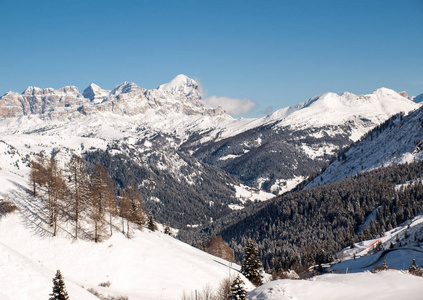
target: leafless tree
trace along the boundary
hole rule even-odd
[[[38,195],[37,190],[37,184],[39,188],[40,187],[44,185],[45,185],[46,177],[46,170],[44,166],[45,164],[44,158],[40,155],[37,155],[35,160],[32,160],[31,163],[30,178],[30,182],[32,186],[33,192],[32,190],[33,194],[34,197]]]
[[[47,162],[46,171],[46,184],[45,182],[47,197],[48,199],[47,206],[50,216],[50,224],[53,228],[53,235],[56,236],[57,232],[57,227],[58,217],[63,211],[63,200],[65,199],[67,187],[65,181],[63,177],[63,173],[61,169],[54,158],[52,158]]]
[[[221,236],[215,236],[207,243],[206,248],[206,252],[234,263],[234,251],[226,244]]]
[[[91,203],[90,216],[94,223],[94,238],[95,242],[99,242],[101,238],[101,233],[104,229],[105,216],[108,211],[109,214],[110,236],[113,232],[112,227],[112,216],[117,214],[117,208],[115,195],[113,189],[113,183],[111,178],[109,174],[105,168],[101,165],[97,164],[95,168],[91,177],[91,189],[90,194]]]
[[[86,165],[83,159],[79,156],[73,155],[66,167],[69,175],[68,180],[69,198],[69,213],[71,217],[75,222],[75,239],[78,239],[78,223],[80,219],[80,215],[83,210],[87,207],[90,195],[89,178],[86,169]]]

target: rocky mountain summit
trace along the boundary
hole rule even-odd
[[[183,75],[178,75],[170,82],[162,85],[156,89],[148,90],[142,88],[133,83],[125,82],[117,86],[111,91],[105,90],[93,83],[81,94],[76,86],[68,86],[58,89],[49,88],[43,89],[36,87],[29,87],[21,94],[14,92],[9,92],[0,98],[0,117],[10,118],[33,114],[43,114],[63,112],[71,113],[76,110],[84,114],[98,111],[103,112],[107,111],[123,115],[135,115],[147,112],[149,110],[153,109],[159,114],[163,114],[175,112],[181,112],[187,115],[209,115],[213,116],[223,114],[225,114],[221,108],[213,109],[206,109],[202,100],[198,84],[193,80]]]
[[[0,98],[0,152],[3,170],[27,175],[28,163],[35,154],[41,152],[65,162],[73,154],[78,154],[91,164],[100,163],[108,169],[118,190],[128,184],[136,184],[146,200],[146,205],[157,217],[160,222],[165,222],[180,228],[187,224],[196,225],[207,223],[227,214],[234,209],[241,209],[249,204],[247,200],[264,199],[287,192],[306,179],[320,172],[344,149],[375,127],[399,112],[406,114],[420,106],[410,99],[389,89],[381,88],[369,95],[341,94],[328,93],[313,97],[302,103],[282,109],[261,118],[249,119],[235,119],[219,107],[210,109],[205,107],[198,83],[184,75],[178,75],[173,80],[149,91],[133,83],[125,82],[108,91],[92,84],[81,93],[75,86],[69,86],[58,89],[29,87],[21,94],[10,92]]]

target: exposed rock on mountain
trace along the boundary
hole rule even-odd
[[[310,176],[320,172],[343,149],[394,114],[416,109],[419,105],[391,90],[382,88],[369,95],[337,94],[329,93],[314,97],[303,103],[279,110],[272,114],[258,119],[234,119],[220,108],[208,109],[204,105],[198,83],[184,75],[178,75],[168,83],[151,90],[144,89],[133,83],[125,82],[108,91],[92,83],[81,95],[76,87],[69,86],[57,90],[30,87],[22,94],[10,92],[0,98],[0,133],[4,142],[17,149],[27,162],[36,153],[42,151],[47,155],[53,154],[64,161],[73,153],[78,153],[93,163],[100,162],[106,165],[116,182],[118,189],[129,183],[137,184],[147,200],[149,208],[157,214],[157,219],[180,227],[184,224],[203,224],[229,213],[230,209],[246,207],[237,196],[236,187],[244,184],[276,194],[281,194],[290,190]],[[18,165],[15,157],[7,160],[10,171]]]

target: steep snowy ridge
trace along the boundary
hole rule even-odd
[[[100,103],[108,97],[110,93],[110,91],[106,90],[104,90],[96,84],[92,83],[90,86],[85,89],[83,93],[83,97],[89,99],[93,102],[96,103]]]
[[[333,93],[328,93],[315,97],[304,103],[303,107],[297,110],[293,110],[280,122],[279,126],[294,126],[295,128],[314,127],[333,125],[352,124],[351,140],[357,140],[372,127],[381,123],[391,116],[401,111],[406,112],[416,109],[418,105],[409,99],[404,97],[392,90],[385,88],[381,88],[368,95],[357,95],[347,92],[340,95]]]
[[[418,161],[423,159],[423,107],[405,116],[401,114],[394,116],[381,127],[379,127],[368,133],[365,138],[355,144],[330,165],[326,170],[306,186],[309,188],[319,185],[340,181],[346,177],[354,175],[358,173],[389,165],[409,162]]]
[[[108,159],[110,173],[118,169],[124,174],[115,174],[114,179],[121,184],[126,172],[119,168],[124,164],[119,161],[125,159],[132,172],[135,168],[138,172],[133,174],[141,187],[148,173],[159,181],[159,177],[167,179],[159,185],[172,185],[172,193],[179,192],[175,199],[170,194],[154,195],[146,188],[142,191],[146,199],[159,198],[162,202],[152,203],[150,208],[160,213],[164,211],[162,206],[171,201],[189,204],[188,190],[182,187],[188,183],[189,193],[195,193],[196,205],[211,200],[224,206],[215,205],[213,209],[202,207],[211,213],[203,215],[204,220],[199,220],[199,212],[194,222],[202,223],[227,212],[228,205],[241,205],[232,186],[248,185],[253,188],[276,194],[287,192],[300,182],[324,168],[337,153],[363,134],[388,118],[391,114],[415,108],[419,105],[389,89],[379,89],[372,94],[363,96],[346,93],[339,95],[330,93],[314,97],[305,102],[277,111],[271,115],[255,119],[235,119],[224,112],[221,108],[205,109],[199,86],[195,81],[184,75],[178,75],[168,83],[151,90],[144,89],[133,83],[125,82],[108,91],[92,83],[81,95],[76,87],[71,86],[56,90],[30,87],[22,94],[11,92],[0,98],[0,132],[2,141],[17,149],[28,162],[39,152],[62,155],[65,160],[75,153],[88,157],[91,153],[91,163],[105,163],[98,159]],[[227,204],[209,199],[211,195],[226,200]],[[7,164],[17,170],[16,159]],[[19,172],[28,172],[28,168],[22,165]]]
[[[55,90],[51,88],[45,89],[30,87],[21,94],[10,92],[0,98],[0,117],[7,118],[34,115],[40,115],[41,118],[51,120],[81,119],[81,126],[86,126],[85,116],[107,112],[123,116],[133,116],[144,115],[138,120],[146,130],[153,128],[162,129],[173,126],[173,131],[188,138],[190,134],[209,132],[203,138],[201,143],[213,140],[219,140],[240,134],[250,129],[268,125],[277,122],[277,127],[299,129],[344,125],[349,124],[351,132],[346,132],[354,142],[363,134],[376,125],[381,123],[392,115],[402,111],[407,112],[417,108],[419,105],[389,89],[382,88],[369,95],[355,95],[347,92],[341,95],[329,93],[314,97],[302,103],[286,108],[281,109],[268,116],[256,119],[234,119],[228,115],[219,107],[212,109],[205,108],[198,84],[193,80],[184,75],[178,75],[168,83],[161,85],[156,89],[148,90],[142,88],[133,83],[125,82],[117,86],[111,91],[104,90],[92,83],[81,95],[76,87],[70,86]],[[175,121],[182,124],[176,126]]]
[[[358,140],[361,136],[393,115],[401,111],[406,113],[419,107],[419,105],[391,90],[382,88],[369,95],[356,95],[349,93],[340,94],[328,93],[311,98],[305,102],[288,108],[281,109],[268,116],[251,121],[244,126],[245,130],[234,135],[229,135],[237,130],[223,131],[214,143],[205,143],[196,149],[195,155],[206,162],[220,167],[232,174],[236,174],[248,185],[266,189],[266,191],[281,194],[295,187],[291,182],[298,182],[298,178],[307,178],[311,175],[321,171],[341,149],[348,147],[352,142]]]

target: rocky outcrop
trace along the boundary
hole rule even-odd
[[[76,86],[67,86],[56,90],[52,88],[43,89],[35,87],[29,87],[21,94],[10,92],[0,98],[0,117],[7,118],[33,114],[46,114],[63,116],[72,113],[79,112],[85,114],[107,111],[122,115],[133,115],[142,114],[152,109],[159,115],[165,115],[171,113],[181,113],[185,115],[204,115],[213,116],[226,114],[221,108],[213,109],[205,109],[198,83],[184,75],[178,75],[170,82],[152,90],[146,90],[133,83],[125,82],[115,87],[112,91],[104,90],[97,85],[92,84],[81,94]]]

